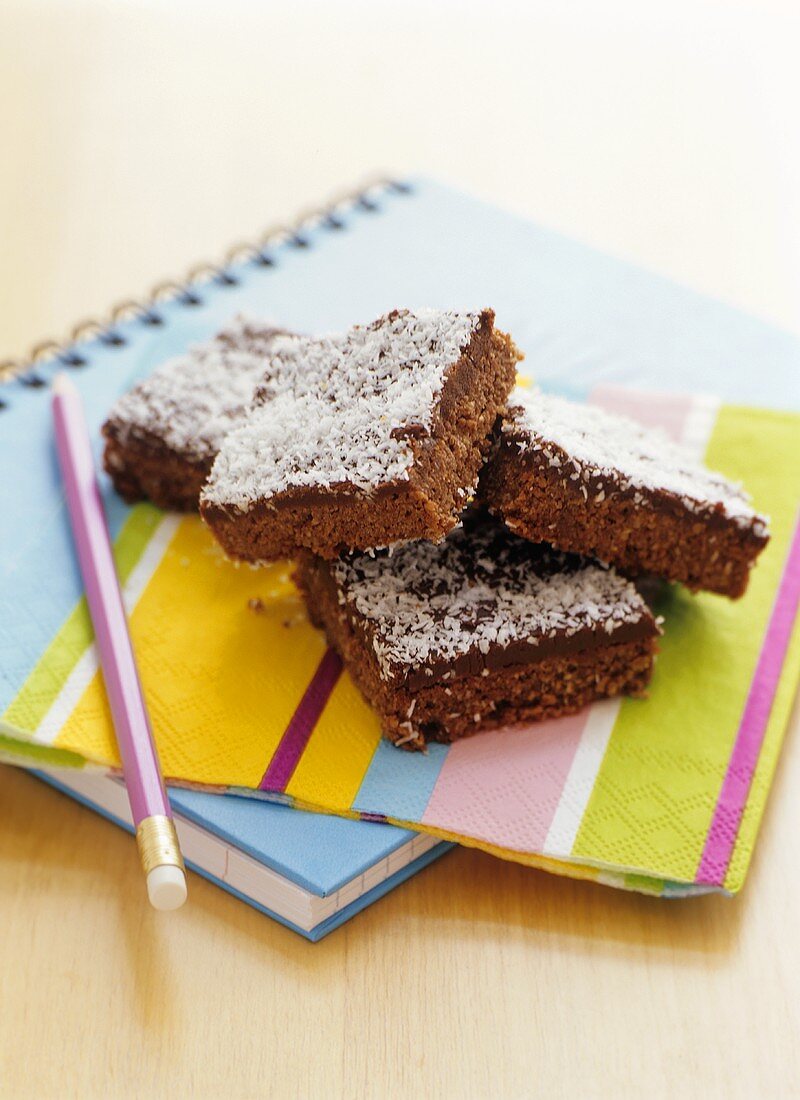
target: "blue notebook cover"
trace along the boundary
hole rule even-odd
[[[328,896],[393,853],[417,835],[411,831],[380,823],[366,823],[296,810],[283,806],[226,795],[221,796],[172,788],[169,794],[174,810],[219,836],[255,859],[321,897]],[[442,845],[443,850],[453,845]]]

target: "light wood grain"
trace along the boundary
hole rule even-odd
[[[0,358],[170,274],[378,167],[435,171],[550,223],[799,329],[798,139],[780,108],[798,100],[793,19],[774,5],[678,4],[643,16],[639,3],[459,6],[457,18],[416,2],[392,22],[380,5],[246,4],[6,2],[0,8]],[[796,711],[750,879],[741,898],[666,903],[551,877],[463,849],[447,857],[318,945],[310,945],[192,875],[190,905],[176,916],[148,910],[133,843],[119,830],[23,773],[0,767],[0,1096],[559,1097],[779,1097],[800,1095],[800,957],[797,931],[800,752]]]

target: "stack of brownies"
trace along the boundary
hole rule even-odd
[[[643,693],[652,673],[659,625],[631,579],[651,575],[736,598],[745,592],[750,569],[768,540],[766,520],[753,511],[742,489],[707,469],[661,434],[595,408],[514,387],[519,352],[510,337],[494,328],[494,312],[397,311],[337,336],[302,337],[268,324],[243,321],[163,367],[118,402],[104,427],[106,467],[118,491],[130,501],[147,497],[164,508],[197,509],[230,558],[255,563],[291,557],[312,621],[323,629],[394,743],[412,749],[492,728],[568,714],[601,697]]]

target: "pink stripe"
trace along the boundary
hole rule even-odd
[[[790,641],[800,599],[800,523],[799,519],[748,696],[734,747],[722,786],[695,879],[696,884],[723,886],[738,833],[739,827],[759,757],[782,667]]]
[[[657,427],[664,431],[674,440],[679,443],[682,439],[685,426],[693,401],[692,395],[667,393],[641,392],[610,385],[600,385],[593,389],[589,398],[590,402],[610,412],[628,416],[647,427]]]
[[[259,785],[260,790],[275,792],[284,791],[300,760],[315,726],[339,678],[342,667],[340,659],[333,649],[327,649],[289,723]]]
[[[577,715],[535,724],[528,727],[490,731],[475,737],[455,742],[449,749],[421,822],[516,850],[537,850],[543,846],[588,717],[588,709]]]

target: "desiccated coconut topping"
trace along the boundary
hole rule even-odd
[[[612,636],[621,625],[647,622],[656,630],[650,612],[634,586],[611,569],[516,537],[498,526],[486,524],[475,529],[456,529],[443,543],[413,542],[389,554],[353,554],[339,560],[332,567],[340,598],[364,620],[383,676],[387,678],[438,661],[450,661],[474,651],[484,654],[522,641],[536,646],[542,639],[588,632]]]
[[[675,443],[661,430],[645,427],[626,417],[610,413],[596,406],[577,404],[559,397],[517,388],[509,398],[510,415],[503,425],[503,436],[514,441],[521,453],[541,452],[551,466],[560,470],[563,478],[589,485],[584,494],[600,500],[614,492],[632,490],[639,493],[667,493],[678,497],[687,508],[698,513],[707,513],[721,508],[725,515],[742,527],[751,527],[756,534],[766,534],[768,521],[754,511],[744,490],[720,474],[709,470],[687,450]]]
[[[346,486],[368,491],[385,482],[407,479],[414,455],[406,435],[429,433],[448,369],[457,362],[480,322],[481,314],[438,310],[396,311],[367,326],[357,326],[342,334],[318,338],[278,339],[272,346],[268,365],[256,395],[256,404],[242,424],[226,437],[203,495],[206,501],[245,510],[256,501],[300,486],[328,489]]]
[[[227,434],[249,406],[256,386],[263,376],[270,349],[277,336],[290,341],[292,336],[272,323],[240,318],[208,342],[193,346],[183,355],[167,362],[116,402],[108,417],[123,445],[131,439],[155,437],[170,449],[190,459],[200,460],[213,458]]]

